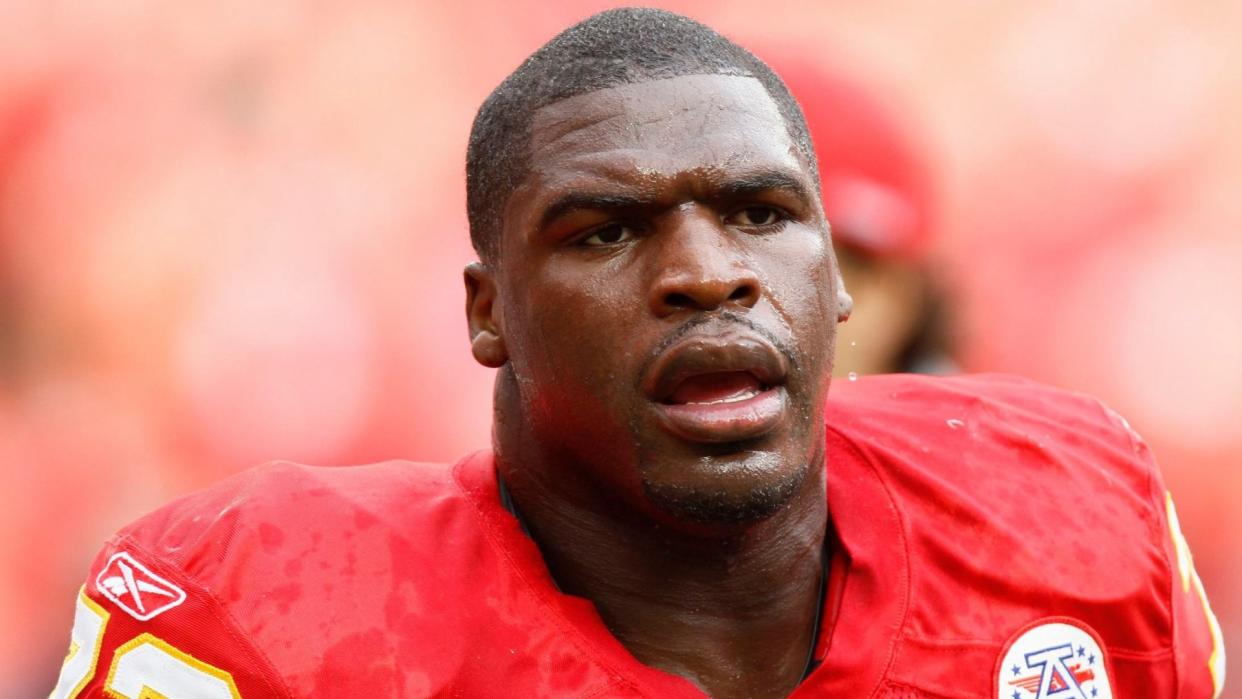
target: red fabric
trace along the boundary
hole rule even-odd
[[[1201,609],[1179,595],[1162,492],[1149,456],[1097,401],[998,376],[942,379],[895,376],[866,379],[835,387],[827,417],[829,506],[843,554],[821,645],[823,662],[793,696],[871,697],[897,686],[938,696],[992,697],[996,661],[1013,632],[1043,617],[1069,617],[1093,628],[1108,652],[1115,696],[1210,697],[1212,681],[1204,670],[1211,647]],[[98,697],[116,647],[144,631],[234,676],[243,697],[369,696],[605,696],[702,697],[689,682],[641,665],[608,633],[589,601],[557,592],[537,549],[499,503],[491,454],[482,451],[450,467],[400,462],[335,470],[279,463],[256,469],[146,516],[107,543],[87,580],[87,592],[110,613],[99,668],[83,696]],[[102,594],[94,578],[121,550],[188,593],[187,602],[140,623]]]
[[[994,665],[1012,634],[1029,622],[1048,617],[1070,617],[1087,625],[1101,637],[1113,671],[1113,693],[1119,697],[1212,697],[1213,687],[1206,667],[1212,648],[1204,611],[1193,588],[1188,596],[1175,587],[1164,492],[1152,456],[1114,414],[1097,401],[1015,378],[992,376],[939,379],[889,375],[835,386],[828,417],[829,453],[839,457],[849,447],[871,464],[901,517],[901,534],[882,541],[901,548],[910,587],[903,589],[901,568],[888,570],[887,597],[911,600],[898,632],[888,639],[894,654],[886,680],[942,697],[993,697]],[[850,531],[840,516],[840,506],[853,507],[856,493],[833,478],[839,463],[829,463],[830,502],[843,540],[849,545]],[[864,626],[875,621],[868,614],[843,611],[834,638],[851,639],[850,617]],[[803,686],[812,696],[816,675]]]

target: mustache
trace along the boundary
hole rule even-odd
[[[668,349],[687,335],[705,325],[717,325],[724,328],[734,325],[740,325],[754,332],[774,347],[788,362],[792,374],[800,374],[802,366],[789,344],[779,338],[773,333],[747,316],[736,312],[727,310],[693,316],[665,336],[652,348],[644,362],[638,375],[646,376],[652,364]]]

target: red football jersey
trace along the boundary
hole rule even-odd
[[[929,378],[888,375],[835,386],[826,420],[828,498],[836,544],[815,668],[794,693],[794,697],[989,698],[1212,697],[1223,682],[1224,660],[1219,633],[1148,450],[1121,419],[1094,400],[1006,377]],[[333,470],[278,463],[247,472],[147,515],[109,540],[92,567],[78,604],[71,649],[53,697],[243,697],[703,697],[691,682],[642,665],[611,635],[588,600],[559,593],[536,547],[500,502],[491,453],[479,452],[451,467],[400,462]]]

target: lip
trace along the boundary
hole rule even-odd
[[[774,430],[780,423],[786,411],[787,402],[784,387],[778,386],[763,391],[743,400],[721,403],[655,404],[660,423],[668,432],[688,441],[707,443],[734,442],[758,438]]]
[[[786,415],[787,395],[784,384],[789,370],[786,360],[770,343],[750,333],[729,330],[721,333],[693,335],[665,350],[652,365],[641,387],[652,402],[660,425],[673,435],[689,441],[707,443],[733,442],[757,438],[776,429]],[[760,385],[759,391],[744,398],[710,402],[670,402],[670,398],[688,378],[721,373],[745,372],[754,377]]]

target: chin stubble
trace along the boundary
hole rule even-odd
[[[805,481],[811,469],[810,463],[804,463],[798,468],[793,470],[778,482],[757,486],[740,493],[717,489],[653,483],[643,478],[643,487],[650,502],[663,511],[677,519],[698,524],[738,524],[762,521],[772,516],[789,503]]]

